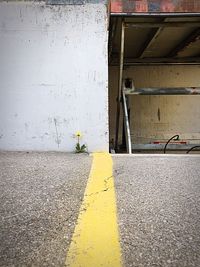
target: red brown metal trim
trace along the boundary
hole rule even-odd
[[[138,13],[180,13],[178,12],[185,13],[200,13],[200,0],[111,0],[111,12],[112,14],[119,13],[125,14]]]

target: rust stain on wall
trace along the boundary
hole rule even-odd
[[[200,12],[200,0],[111,0],[111,13],[160,13],[158,12],[165,13],[181,12],[192,13],[196,13]]]
[[[160,109],[159,107],[157,113],[158,119],[160,122]]]

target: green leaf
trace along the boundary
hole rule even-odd
[[[79,142],[78,144],[77,142],[76,147],[76,153],[82,153],[86,152],[86,148],[87,148],[85,144],[84,143],[81,147]]]
[[[76,146],[76,153],[80,153],[81,148],[79,143],[77,143]]]
[[[81,147],[81,150],[85,150],[86,149],[86,145],[84,143]]]

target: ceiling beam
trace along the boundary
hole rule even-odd
[[[140,59],[136,58],[132,59],[128,59],[126,60],[125,58],[125,62],[129,63],[130,62],[199,62],[200,64],[200,57],[193,57],[177,58],[165,58],[161,57],[163,58],[148,58]]]
[[[143,58],[145,53],[145,51],[149,50],[148,49],[155,41],[156,40],[163,29],[164,28],[159,28],[157,29],[153,29],[146,40],[145,39],[145,43],[142,46],[138,56],[139,58]]]
[[[199,64],[200,66],[200,57],[196,57],[178,58],[168,58],[164,57],[166,58],[131,58],[125,58],[124,63],[125,66],[137,65],[144,64],[142,65],[159,64]],[[119,60],[116,58],[112,60],[111,65],[119,65]]]
[[[116,12],[111,12],[110,15],[112,17],[126,17],[130,18],[135,17],[160,17],[172,17],[170,18],[177,17],[196,17],[200,16],[200,12],[166,12],[163,13],[159,12],[150,12],[152,13],[146,12],[134,12],[128,13],[124,12],[114,13]]]
[[[179,22],[181,21],[176,22],[172,22],[167,21],[169,22],[126,22],[125,25],[126,28],[130,27],[141,28],[149,28],[172,27],[174,28],[179,27],[200,27],[200,20],[199,22],[185,21]]]
[[[152,29],[150,33],[144,43],[141,48],[138,56],[139,58],[143,58],[146,50],[148,50],[149,47],[153,44],[160,34],[162,32],[163,28],[155,28],[153,29]],[[163,20],[159,22],[164,22],[167,20],[165,19],[161,19]]]
[[[200,28],[199,28],[195,30],[188,36],[179,44],[174,48],[170,52],[167,56],[168,57],[173,57],[177,56],[180,51],[182,51],[188,46],[192,43],[200,39]]]

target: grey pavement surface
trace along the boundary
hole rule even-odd
[[[83,196],[91,165],[92,158],[86,155],[77,155],[62,153],[33,153],[1,152],[0,155],[0,266],[64,266],[66,254],[74,228]]]
[[[161,156],[146,155],[144,156],[113,156],[114,166],[115,186],[117,195],[118,217],[119,222],[121,243],[123,255],[124,266],[143,267],[200,267],[200,156]]]

